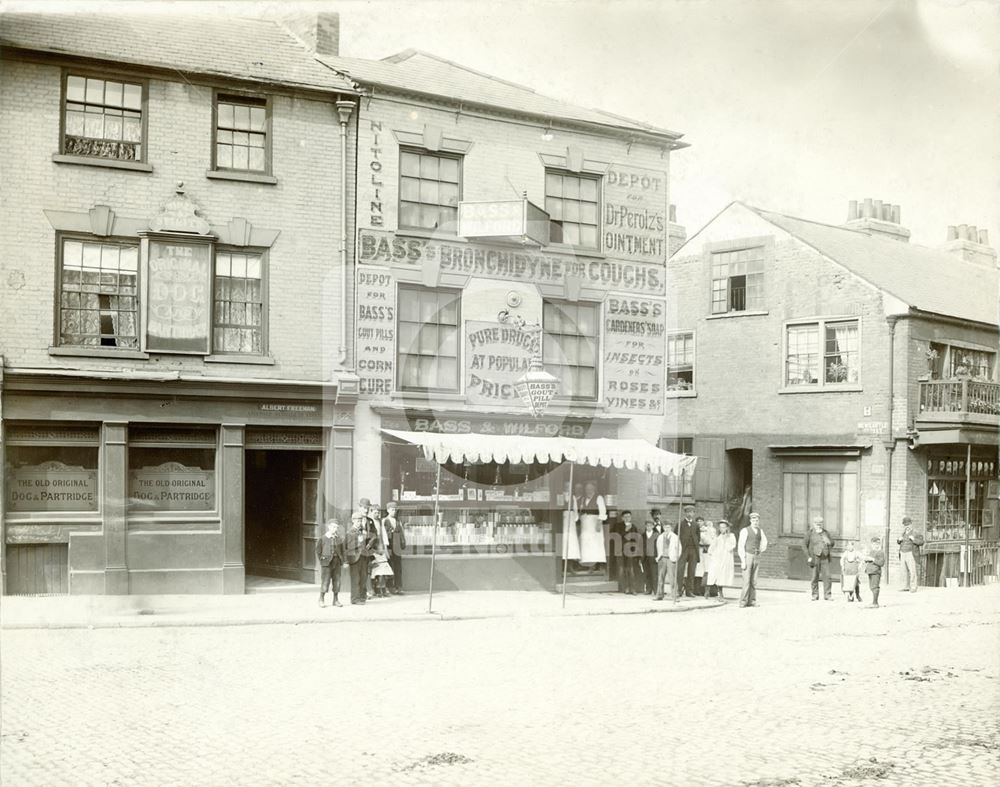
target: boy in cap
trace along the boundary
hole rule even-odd
[[[881,546],[881,539],[876,536],[871,539],[871,544],[869,552],[865,557],[866,566],[865,570],[868,575],[869,583],[873,598],[869,608],[879,608],[878,602],[882,569],[885,563],[885,554]]]
[[[316,555],[321,567],[321,585],[319,597],[319,607],[325,607],[325,596],[328,586],[332,591],[332,606],[338,607],[342,606],[338,599],[341,579],[341,569],[345,559],[345,538],[338,523],[333,519],[328,519],[325,531],[316,543]]]
[[[924,538],[921,534],[914,532],[911,518],[906,516],[902,518],[903,532],[901,536],[897,541],[900,559],[905,571],[906,586],[900,589],[904,592],[917,592],[918,586],[918,572],[916,560],[920,548],[924,543]]]

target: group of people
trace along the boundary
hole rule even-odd
[[[341,607],[339,596],[342,566],[346,563],[349,567],[351,604],[364,604],[372,598],[403,594],[402,554],[406,547],[405,533],[397,514],[397,505],[394,501],[387,504],[385,517],[381,517],[381,508],[363,497],[351,517],[351,524],[345,532],[338,521],[332,517],[326,521],[323,534],[317,539],[316,554],[321,567],[319,606],[324,608],[327,590],[332,590],[332,606]]]

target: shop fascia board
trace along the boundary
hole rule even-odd
[[[213,377],[175,372],[166,373],[135,371],[16,369],[6,369],[3,389],[10,391],[67,393],[75,395],[97,395],[105,393],[147,395],[162,397],[166,394],[226,398],[308,399],[333,402],[337,388],[334,382],[280,379]],[[80,389],[82,381],[88,381],[85,391]]]

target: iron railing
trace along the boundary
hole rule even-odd
[[[967,379],[944,381],[928,381],[920,383],[920,413],[974,413],[1000,415],[1000,383],[986,382]]]
[[[982,585],[997,582],[1000,571],[1000,541],[971,541],[967,546],[964,542],[947,541],[945,542],[928,542],[921,551],[918,567],[921,578],[921,585],[936,587],[943,587],[953,584],[960,586]]]

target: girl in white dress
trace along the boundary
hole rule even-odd
[[[709,563],[708,580],[710,585],[715,585],[719,599],[724,599],[723,590],[724,586],[734,584],[734,561],[733,554],[736,547],[736,536],[730,532],[729,522],[722,520],[718,524],[719,532],[709,548]]]
[[[605,502],[602,496],[598,494],[596,485],[592,482],[586,482],[584,498],[579,502],[580,532],[579,546],[580,552],[580,562],[583,564],[592,563],[591,572],[595,569],[598,564],[606,563],[607,559],[605,546],[604,523],[608,517]]]

